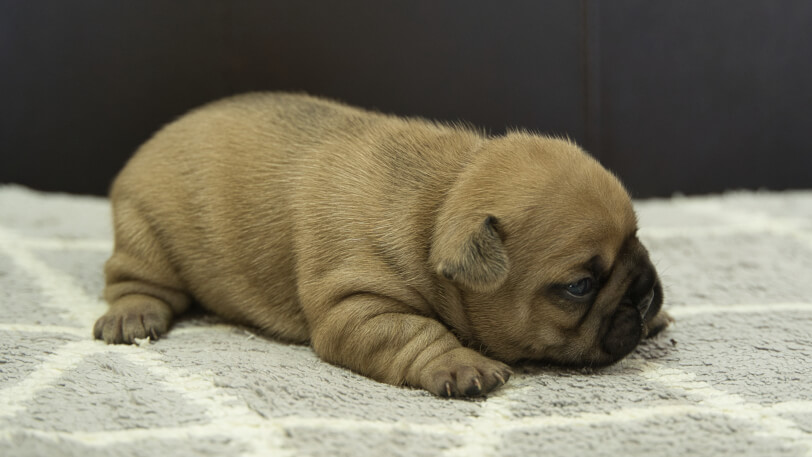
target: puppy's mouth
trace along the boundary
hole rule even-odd
[[[650,320],[654,318],[660,310],[663,300],[662,287],[658,279],[648,292],[634,299],[629,296],[624,297],[621,301],[614,314],[607,320],[608,324],[604,331],[600,346],[602,351],[606,354],[606,364],[611,364],[621,359],[632,351],[647,334],[646,327]]]
[[[644,324],[643,317],[639,310],[631,304],[623,303],[617,309],[609,320],[609,325],[608,330],[602,340],[601,349],[608,355],[609,363],[619,360],[633,350],[642,338]]]

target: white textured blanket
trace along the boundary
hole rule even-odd
[[[92,324],[107,306],[98,298],[103,287],[102,266],[111,249],[109,210],[105,199],[35,193],[14,185],[0,188],[0,456],[146,456],[239,455],[388,456],[531,456],[638,455],[743,456],[812,455],[812,192],[776,193],[733,193],[722,196],[636,202],[643,237],[666,287],[666,308],[678,322],[615,366],[592,372],[535,366],[517,367],[514,378],[484,401],[442,400],[421,391],[384,385],[320,361],[308,347],[280,344],[204,316],[183,320],[161,341],[133,346],[108,346],[91,338]]]

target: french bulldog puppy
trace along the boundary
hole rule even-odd
[[[141,147],[117,177],[111,191],[116,247],[105,267],[108,312],[95,323],[94,336],[109,343],[131,343],[137,338],[157,338],[167,332],[174,316],[184,312],[192,301],[233,322],[254,326],[267,335],[290,342],[309,343],[322,359],[386,383],[422,388],[440,396],[480,396],[505,383],[512,374],[508,364],[527,359],[579,366],[611,365],[634,349],[641,339],[661,331],[671,319],[662,311],[663,293],[657,273],[637,235],[636,217],[627,192],[616,178],[572,142],[517,131],[493,138],[473,129],[367,111],[307,95],[280,93],[251,93],[211,103],[167,125]]]

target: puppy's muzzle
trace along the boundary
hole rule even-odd
[[[627,301],[638,310],[641,316],[645,319],[650,309],[655,297],[658,280],[653,268],[649,265],[635,280],[630,288],[628,289],[623,301]]]
[[[638,343],[642,335],[643,318],[637,309],[632,305],[630,301],[624,299],[624,301],[617,309],[611,319],[609,330],[603,340],[602,348],[606,353],[610,355],[613,361],[619,359],[629,353]]]
[[[652,309],[657,293],[658,282],[655,274],[652,269],[645,271],[635,279],[620,302],[617,309],[611,319],[609,329],[603,340],[603,350],[616,360],[631,352],[643,336],[643,328],[648,316],[649,311],[657,311]]]

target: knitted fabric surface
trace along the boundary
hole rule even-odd
[[[112,248],[109,204],[106,199],[34,192],[18,186],[1,186],[0,197],[0,456],[186,456],[209,455],[250,456],[549,456],[599,455],[716,456],[812,456],[812,192],[735,192],[715,196],[636,201],[642,239],[660,273],[665,289],[665,308],[677,321],[658,337],[643,342],[630,356],[609,368],[586,370],[529,364],[516,367],[509,383],[481,400],[443,400],[420,390],[389,386],[321,361],[309,347],[279,343],[204,314],[181,319],[163,339],[130,346],[105,344],[91,339],[92,324],[105,310],[102,267]]]

